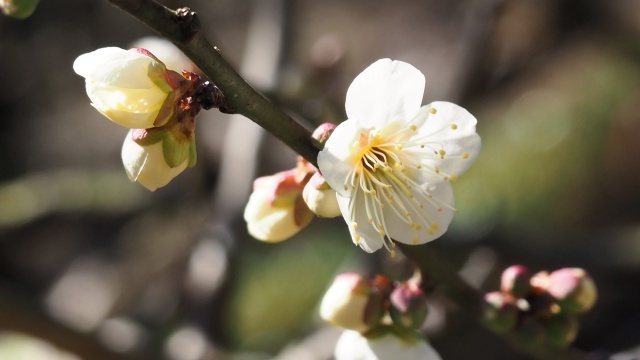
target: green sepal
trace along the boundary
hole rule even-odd
[[[191,167],[195,166],[197,161],[197,153],[195,140],[193,140],[189,142],[189,159],[188,166]]]
[[[168,166],[172,168],[176,168],[183,163],[189,158],[190,150],[190,141],[179,141],[167,131],[167,135],[164,140],[162,144],[163,154],[165,160]]]
[[[148,69],[147,74],[150,80],[159,88],[164,92],[168,94],[174,90],[170,85],[167,80],[166,73],[167,70],[165,65],[161,61],[154,59],[149,65]]]
[[[133,130],[132,138],[138,145],[145,146],[149,146],[164,140],[167,137],[168,133],[165,129],[151,128],[149,129],[137,129]]]
[[[14,0],[12,1],[8,1],[0,2],[0,8],[4,14],[10,17],[17,19],[25,19],[33,14],[40,0]]]
[[[174,109],[177,101],[175,92],[171,91],[167,96],[161,107],[155,120],[153,124],[156,128],[157,127],[165,125],[171,118],[174,114]]]

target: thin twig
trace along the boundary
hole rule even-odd
[[[199,21],[197,15],[185,8],[173,11],[152,0],[107,0],[135,17],[178,46],[214,83],[223,93],[230,108],[252,120],[285,143],[289,147],[313,164],[317,165],[318,146],[312,138],[310,132],[254,90],[234,69],[221,55],[218,48],[212,46],[199,30]]]

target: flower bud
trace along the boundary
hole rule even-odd
[[[519,265],[513,265],[504,270],[501,277],[501,290],[512,295],[517,298],[523,297],[527,295],[531,289],[530,278],[531,280],[531,274],[526,267]]]
[[[427,315],[428,310],[426,300],[422,290],[419,286],[411,282],[407,282],[399,285],[392,291],[389,297],[390,303],[389,313],[394,323],[399,326],[407,328],[419,328],[423,323]]]
[[[328,184],[320,173],[316,172],[311,178],[303,190],[303,198],[310,210],[320,217],[332,218],[341,215],[337,200],[336,193]]]
[[[533,294],[538,296],[546,293],[550,285],[550,280],[548,271],[542,271],[537,273],[532,276],[530,282],[532,295]]]
[[[506,332],[512,330],[516,325],[519,315],[519,310],[513,297],[497,291],[493,292],[487,293],[484,298],[482,310],[482,318],[485,325],[496,332]]]
[[[6,15],[13,18],[20,19],[24,19],[32,15],[36,8],[40,0],[0,0],[0,10]]]
[[[317,128],[316,128],[312,134],[312,138],[313,138],[319,142],[320,144],[324,144],[328,139],[334,130],[337,126],[337,125],[330,123],[323,123]]]
[[[259,178],[254,181],[254,189],[245,208],[244,218],[247,223],[249,233],[258,240],[269,242],[278,242],[288,239],[310,223],[314,215],[309,209],[302,198],[302,190],[312,172],[306,165],[299,165],[297,168],[272,175]]]
[[[126,173],[131,181],[137,182],[149,190],[153,191],[168,184],[171,180],[185,170],[187,166],[194,166],[196,159],[195,139],[191,138],[185,138],[176,134],[167,127],[151,129],[131,129],[125,139],[121,154]]]
[[[371,279],[359,274],[350,272],[338,275],[323,297],[320,307],[320,315],[326,321],[346,329],[354,330],[360,332],[365,332],[377,326],[384,313],[384,297]]]
[[[550,283],[547,291],[557,302],[563,312],[576,314],[585,312],[592,308],[597,298],[597,290],[595,284],[589,275],[582,268],[565,268],[552,272],[549,276]]]
[[[392,332],[388,332],[384,335],[380,337],[368,338],[356,331],[345,331],[339,339],[336,345],[334,356],[336,360],[386,360],[390,359],[413,360],[441,360],[441,357],[431,345],[423,339],[419,338],[409,340],[399,337]]]
[[[86,79],[86,91],[94,107],[101,113],[112,121],[124,127],[135,129],[145,129],[163,125],[172,117],[175,108],[182,96],[183,89],[188,82],[183,76],[166,68],[164,64],[148,51],[140,48],[128,50],[112,47],[99,49],[79,56],[75,61],[73,67],[75,72]]]
[[[558,314],[553,316],[544,323],[544,327],[545,341],[550,345],[562,348],[567,346],[574,341],[578,331],[578,324],[575,316],[567,314]]]

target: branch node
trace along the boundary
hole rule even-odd
[[[197,13],[186,7],[175,9],[175,16],[174,20],[180,28],[185,43],[190,41],[200,30],[200,26],[201,24]]]

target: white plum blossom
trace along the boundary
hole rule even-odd
[[[446,231],[456,211],[451,183],[469,167],[479,152],[480,139],[476,132],[476,119],[464,108],[449,102],[435,102],[421,107],[425,83],[424,75],[410,64],[383,58],[374,63],[357,76],[348,89],[345,106],[348,119],[336,127],[318,157],[319,170],[336,193],[341,212],[347,222],[353,242],[369,253],[384,247],[389,250],[394,241],[409,244],[423,244],[439,237]]]
[[[424,340],[414,339],[410,341],[403,340],[392,333],[385,334],[384,336],[375,338],[368,338],[356,331],[346,330],[340,337],[335,348],[334,355],[336,360],[392,360],[396,359],[409,360],[441,360],[440,356],[430,344]]]

